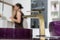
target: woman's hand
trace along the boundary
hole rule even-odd
[[[9,18],[13,21],[11,22],[14,22],[14,18],[12,17]]]

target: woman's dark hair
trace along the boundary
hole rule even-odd
[[[16,6],[20,8],[21,10],[23,8],[21,4],[20,3],[16,3]]]

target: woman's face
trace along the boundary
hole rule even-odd
[[[14,8],[14,10],[18,10],[19,8],[19,7],[15,5]]]

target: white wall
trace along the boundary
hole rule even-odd
[[[28,12],[26,11],[31,11],[31,0],[13,0],[13,4],[14,6],[17,2],[18,3],[22,4],[23,8],[22,10],[25,16],[26,15],[30,15],[31,13],[32,12]],[[30,29],[30,18],[27,18],[28,29],[29,27]]]

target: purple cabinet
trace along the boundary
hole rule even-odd
[[[0,39],[31,39],[32,37],[32,30],[30,29],[19,29],[15,28],[17,29],[9,28],[0,28]]]

